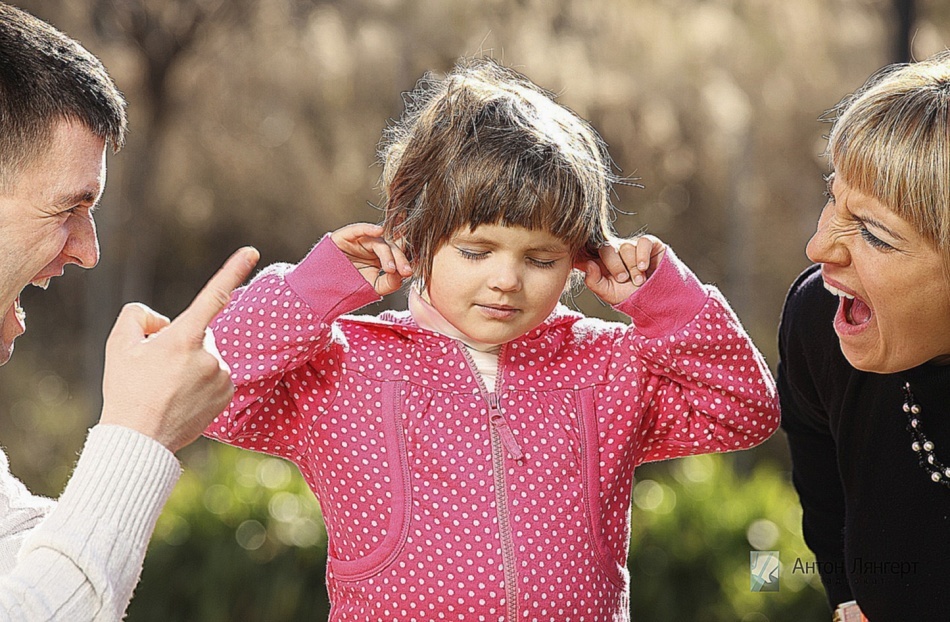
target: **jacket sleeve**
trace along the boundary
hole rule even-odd
[[[13,549],[18,549],[15,561],[4,567],[0,582],[0,621],[43,620],[70,622],[96,621],[113,622],[122,619],[140,575],[147,545],[158,517],[180,474],[180,466],[174,455],[159,443],[132,430],[119,426],[99,425],[91,430],[75,470],[64,492],[53,508],[47,501],[49,514],[36,525],[33,519],[20,525],[27,531],[3,532],[0,544],[6,562]],[[5,468],[2,476],[5,496],[13,491],[14,496],[3,499],[8,506],[20,509],[42,505]]]
[[[825,347],[812,348],[809,343],[829,339],[833,348],[838,349],[837,337],[823,333],[819,327],[830,324],[830,316],[823,318],[823,324],[812,306],[819,307],[818,301],[810,300],[801,286],[803,277],[792,288],[786,301],[779,332],[779,349],[778,384],[782,413],[782,427],[786,434],[792,461],[792,478],[803,509],[802,527],[805,541],[816,556],[821,577],[831,607],[853,599],[845,572],[844,538],[845,516],[844,494],[838,468],[836,442],[831,431],[829,416],[820,398],[816,378],[832,379],[838,375],[828,365],[821,353]]]
[[[211,423],[204,433],[209,437],[246,448],[290,458],[296,454],[305,435],[300,430],[310,427],[316,414],[325,410],[337,393],[340,359],[346,345],[333,323],[338,317],[380,299],[373,288],[359,273],[326,235],[298,265],[276,264],[265,269],[245,287],[235,292],[229,305],[211,325],[219,351],[230,368],[236,391],[228,408]]]
[[[778,428],[779,413],[775,382],[765,361],[717,288],[703,285],[669,248],[658,268],[640,289],[614,308],[630,316],[632,321],[614,349],[610,382],[603,397],[621,393],[628,396],[621,408],[599,408],[599,419],[608,436],[629,433],[622,428],[633,425],[634,436],[632,448],[634,465],[688,455],[746,449],[762,442]]]

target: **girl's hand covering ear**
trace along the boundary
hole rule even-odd
[[[412,269],[404,254],[395,243],[390,242],[383,238],[383,226],[366,223],[355,223],[341,228],[330,234],[331,239],[341,252],[345,254],[354,266],[373,287],[381,297],[399,290],[403,280],[412,275]]]
[[[666,244],[653,235],[644,235],[636,238],[612,240],[599,250],[599,258],[595,260],[580,260],[573,266],[585,273],[585,285],[604,302],[613,305],[620,303],[641,287],[657,268],[667,248]]]

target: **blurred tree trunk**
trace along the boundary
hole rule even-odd
[[[160,202],[159,165],[164,144],[179,101],[188,99],[173,91],[169,79],[174,71],[193,51],[206,27],[235,28],[248,3],[243,0],[174,0],[161,4],[138,0],[95,0],[91,12],[96,32],[106,40],[121,43],[138,53],[138,65],[142,70],[139,85],[119,85],[123,91],[136,93],[130,99],[130,129],[128,143],[122,155],[124,173],[120,192],[99,215],[100,239],[108,240],[108,250],[98,270],[92,271],[85,303],[89,342],[85,346],[85,374],[88,394],[97,397],[103,370],[102,345],[118,309],[127,301],[151,301],[156,267],[160,264],[168,210]]]
[[[913,39],[916,23],[916,0],[893,0],[894,11],[897,18],[896,32],[893,47],[893,54],[894,62],[906,63],[913,61]]]

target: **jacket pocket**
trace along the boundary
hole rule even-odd
[[[398,557],[407,539],[409,525],[411,494],[405,434],[403,423],[400,415],[403,383],[399,382],[385,382],[382,386],[381,402],[383,410],[382,424],[387,453],[393,457],[390,463],[391,495],[392,503],[389,528],[384,538],[376,549],[364,556],[357,559],[342,560],[328,553],[328,563],[336,579],[340,581],[359,581],[370,577],[384,570]]]
[[[609,581],[620,587],[626,586],[625,568],[618,564],[609,550],[603,532],[602,518],[603,512],[600,501],[600,489],[599,446],[592,387],[578,390],[575,395],[578,405],[578,423],[581,441],[581,473],[586,517],[590,536],[593,540],[591,547],[595,554],[598,563]]]

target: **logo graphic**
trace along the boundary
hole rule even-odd
[[[756,592],[779,592],[780,563],[778,551],[750,551],[750,569],[751,591]]]

